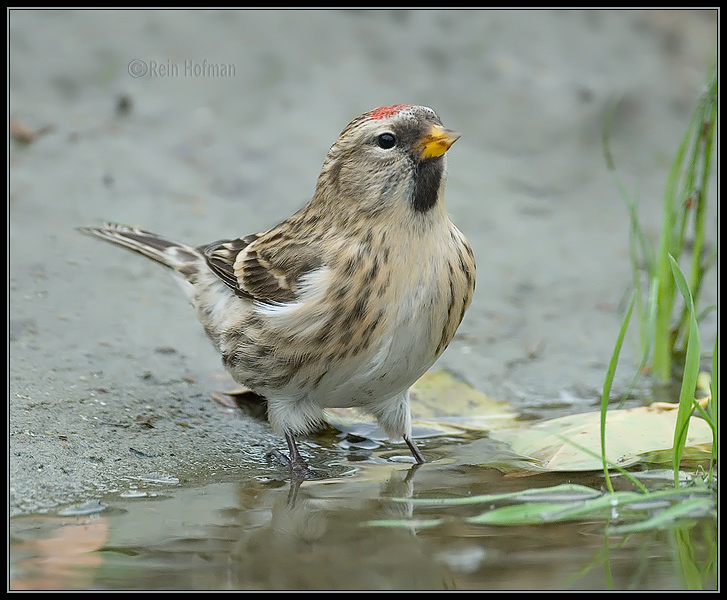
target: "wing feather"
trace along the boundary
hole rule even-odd
[[[266,242],[266,235],[254,234],[232,240],[221,240],[199,248],[212,271],[239,296],[269,304],[294,302],[299,296],[299,283],[302,276],[318,268],[323,264],[320,253],[313,247],[291,240],[281,239],[281,235],[276,235]]]

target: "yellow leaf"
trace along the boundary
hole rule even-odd
[[[411,408],[414,418],[432,421],[446,421],[451,424],[455,420],[458,425],[468,429],[490,429],[504,426],[512,426],[516,415],[515,411],[505,402],[495,400],[484,394],[466,382],[453,376],[448,370],[439,370],[427,373],[411,387]],[[484,422],[489,422],[489,426],[485,427]]]
[[[602,468],[600,437],[600,412],[591,412],[553,419],[538,423],[526,429],[514,429],[497,432],[496,437],[509,443],[515,452],[536,459],[547,469],[562,471],[579,471],[598,470]],[[627,466],[638,462],[647,454],[672,449],[677,411],[665,411],[645,406],[632,409],[607,412],[606,433],[606,458],[617,466]],[[694,449],[711,449],[712,433],[706,422],[698,417],[691,417],[686,445]]]

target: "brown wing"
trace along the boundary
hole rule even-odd
[[[237,279],[234,274],[234,263],[239,253],[245,249],[248,245],[259,237],[256,233],[233,240],[222,240],[214,242],[198,248],[203,254],[209,267],[220,279],[224,283],[234,291],[238,296],[251,298],[252,296],[238,287]]]
[[[219,241],[200,248],[213,272],[239,296],[267,303],[283,303],[295,301],[298,297],[300,277],[321,266],[322,262],[319,252],[307,245],[277,238],[274,243],[261,239],[261,243],[254,243],[262,236],[253,234],[235,240]]]

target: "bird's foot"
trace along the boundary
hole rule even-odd
[[[290,469],[292,480],[300,481],[316,479],[322,479],[330,476],[325,471],[315,470],[308,466],[306,462],[298,455],[298,460],[291,460],[290,457],[276,449],[268,452],[268,457],[273,459],[286,468]]]
[[[311,469],[300,454],[292,436],[286,433],[286,438],[290,452],[290,456],[287,456],[278,450],[272,450],[268,452],[268,456],[290,470],[291,479],[299,481],[304,481],[308,479],[324,479],[330,475],[324,471]]]

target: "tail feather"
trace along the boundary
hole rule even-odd
[[[192,271],[196,271],[201,256],[197,250],[189,246],[140,229],[114,223],[105,223],[101,226],[80,227],[76,229],[84,234],[96,237],[144,256],[166,267],[177,271],[186,276]]]

